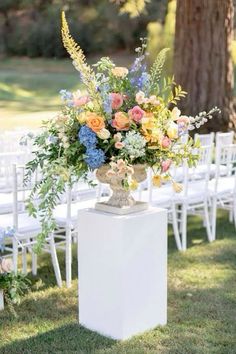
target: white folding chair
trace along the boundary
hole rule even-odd
[[[189,174],[189,169],[186,162],[184,165],[184,171],[183,190],[180,194],[176,193],[171,199],[172,207],[173,227],[176,240],[180,241],[180,250],[185,251],[187,247],[187,215],[199,215],[203,218],[206,229],[209,242],[212,241],[210,224],[209,213],[209,199],[208,188],[210,169],[212,145],[207,146],[203,146],[195,152],[200,156],[196,170],[200,166],[206,166],[204,179],[200,180],[196,178],[193,169]]]
[[[27,196],[27,192],[31,187],[31,182],[27,185],[24,184],[24,179],[25,167],[14,164],[12,168],[13,184],[13,212],[11,213],[0,215],[0,228],[4,230],[11,229],[15,230],[12,236],[4,240],[5,246],[5,250],[10,253],[13,259],[13,269],[16,274],[18,270],[18,259],[19,253],[22,253],[23,273],[27,273],[27,260],[26,256],[28,250],[32,255],[32,272],[35,276],[37,272],[37,256],[34,251],[33,248],[36,243],[36,236],[41,232],[41,226],[37,219],[29,216],[25,209],[25,204]],[[48,235],[43,251],[50,253],[52,258],[52,262],[58,286],[62,286],[61,276],[56,251],[53,235]],[[20,201],[19,198],[19,193],[20,195]]]
[[[228,145],[221,145],[218,149],[216,164],[216,174],[215,178],[210,181],[209,187],[212,197],[211,196],[212,210],[211,220],[212,228],[212,239],[215,240],[216,236],[216,227],[217,213],[217,209],[224,209],[229,211],[232,215],[234,219],[235,226],[236,228],[236,175],[235,171],[236,157],[236,144],[230,144]],[[225,176],[221,176],[221,167],[224,166],[226,171]]]
[[[95,203],[100,200],[101,196],[103,192],[107,193],[107,188],[102,186],[99,182],[92,192],[90,187],[85,184],[83,190],[81,184],[75,184],[73,188],[67,185],[66,190],[66,194],[65,198],[64,203],[57,205],[54,211],[54,218],[57,224],[58,228],[55,232],[54,235],[56,242],[56,248],[61,249],[65,251],[66,287],[71,287],[72,273],[71,274],[72,265],[72,241],[77,242],[77,234],[79,226],[77,223],[77,217],[78,211],[83,209],[90,208],[94,207]]]
[[[194,136],[194,141],[196,142],[197,140],[200,141],[201,146],[206,146],[213,145],[214,143],[214,139],[215,135],[214,132],[212,132],[208,134],[202,134],[196,133]]]

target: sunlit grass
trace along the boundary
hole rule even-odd
[[[50,111],[53,115],[61,108],[61,101],[59,95],[60,89],[75,90],[81,88],[78,72],[74,68],[70,59],[60,60],[46,59],[12,58],[0,61],[0,130],[12,129],[18,127],[31,127],[29,128],[39,127],[42,121],[45,117],[50,118]],[[126,65],[132,63],[133,56],[123,54],[113,59],[119,65]],[[91,58],[91,63],[94,63],[98,58]]]
[[[55,280],[49,255],[41,255],[39,261],[40,266],[38,278],[33,281],[33,291],[23,299],[22,305],[18,308],[19,318],[14,320],[7,310],[0,313],[0,353],[12,354],[27,353],[80,353],[145,354],[236,354],[236,322],[236,233],[233,225],[228,223],[228,214],[222,213],[218,216],[217,241],[211,244],[207,243],[205,230],[201,226],[198,218],[191,217],[188,238],[188,250],[183,254],[176,251],[173,235],[170,228],[169,237],[168,280],[168,325],[153,330],[124,342],[114,341],[89,331],[78,325],[77,318],[77,273],[76,248],[73,249],[73,283],[70,289],[58,289],[55,284]],[[64,278],[64,254],[60,252],[60,262]],[[201,244],[194,243],[201,239]]]

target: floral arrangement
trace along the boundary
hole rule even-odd
[[[35,138],[35,158],[28,165],[28,178],[39,166],[42,171],[42,180],[35,185],[28,206],[29,213],[36,216],[39,211],[42,224],[42,232],[39,236],[39,245],[55,226],[52,215],[54,207],[60,194],[64,190],[65,184],[81,178],[87,179],[90,173],[104,164],[110,164],[109,175],[119,173],[124,176],[123,182],[126,188],[134,188],[136,183],[132,176],[132,166],[136,164],[143,164],[154,169],[153,183],[159,186],[163,180],[170,180],[177,192],[182,188],[171,178],[170,165],[180,166],[185,159],[191,167],[197,162],[198,157],[192,150],[199,145],[191,139],[182,144],[182,136],[192,129],[205,123],[218,109],[214,108],[209,112],[203,112],[195,117],[183,116],[177,106],[177,102],[187,94],[180,86],[175,83],[173,78],[162,78],[162,71],[168,49],[163,49],[158,55],[150,70],[147,69],[146,58],[146,40],[141,37],[141,46],[136,49],[137,56],[131,68],[118,67],[107,57],[103,57],[92,67],[88,65],[82,50],[71,37],[64,13],[62,13],[62,37],[64,45],[73,60],[74,67],[78,70],[81,80],[85,87],[86,91],[69,92],[65,90],[60,91],[62,99],[64,104],[60,113],[52,120],[45,122],[43,132]],[[41,202],[33,203],[33,199],[38,194]]]
[[[17,318],[17,314],[14,307],[14,306],[20,304],[22,296],[29,290],[30,280],[26,278],[26,276],[19,273],[15,275],[12,271],[12,266],[11,261],[0,257],[0,291],[3,291],[3,295],[11,313]]]

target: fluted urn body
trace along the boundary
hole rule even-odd
[[[117,174],[112,176],[106,175],[110,168],[110,166],[105,164],[98,169],[96,173],[97,179],[102,183],[109,184],[112,191],[112,194],[108,201],[104,203],[96,203],[96,209],[97,209],[120,214],[124,214],[142,210],[147,209],[148,205],[145,203],[135,200],[131,194],[130,190],[124,187],[123,181],[124,177]],[[140,164],[132,165],[134,172],[132,178],[136,180],[139,183],[143,182],[147,177],[145,165]]]

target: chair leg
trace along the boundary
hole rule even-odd
[[[71,244],[72,240],[71,235],[71,229],[69,226],[66,231],[66,250],[65,254],[66,268],[66,285],[68,289],[71,285],[72,273],[71,267],[72,269],[72,253]]]
[[[207,232],[208,241],[211,242],[213,241],[211,231],[210,222],[208,206],[208,202],[207,199],[204,203],[204,215],[205,225]]]
[[[212,234],[211,238],[213,242],[216,238],[216,227],[217,211],[217,199],[215,196],[212,201],[212,211],[211,220]]]
[[[23,246],[22,249],[22,272],[25,276],[27,273],[27,251],[26,247]]]
[[[17,274],[18,268],[18,243],[16,239],[14,237],[13,239],[13,271],[16,275]]]
[[[181,224],[181,228],[182,244],[182,250],[185,251],[186,251],[187,247],[187,210],[186,205],[183,204],[182,209]]]
[[[57,255],[56,250],[54,238],[54,234],[50,235],[49,240],[50,246],[50,250],[52,261],[53,266],[56,278],[57,284],[60,287],[62,287],[62,281],[60,269]]]
[[[35,277],[37,274],[37,255],[32,249],[32,273]]]
[[[233,215],[235,228],[236,230],[236,201],[234,201],[233,206]]]
[[[177,247],[177,248],[180,252],[182,250],[182,246],[179,232],[177,218],[176,212],[176,208],[173,204],[172,209],[172,216],[173,230],[176,243]]]

